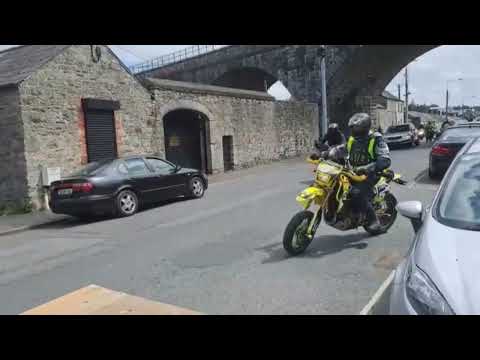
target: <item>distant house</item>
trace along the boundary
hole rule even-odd
[[[373,118],[375,127],[381,126],[381,128],[385,130],[388,127],[394,125],[403,123],[404,115],[404,102],[400,99],[387,91],[383,91],[382,95],[377,97],[375,100],[375,105],[372,110],[373,110]]]

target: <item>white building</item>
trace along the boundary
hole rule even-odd
[[[390,126],[399,124],[403,123],[404,119],[404,114],[405,106],[403,101],[389,92],[385,90],[376,100],[376,104],[373,110],[374,112],[374,127],[380,127],[384,130]]]

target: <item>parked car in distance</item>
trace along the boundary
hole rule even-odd
[[[430,152],[429,161],[429,168],[428,173],[430,178],[434,179],[441,176],[445,173],[460,149],[470,140],[475,137],[480,136],[480,124],[470,123],[468,124],[458,125],[447,128],[442,133],[434,142]]]
[[[49,207],[55,213],[83,217],[101,214],[112,214],[118,216],[130,216],[136,213],[143,204],[181,197],[201,198],[208,187],[208,180],[206,175],[197,170],[184,168],[156,157],[146,156],[131,156],[124,158],[94,162],[89,164],[82,169],[61,180],[51,184],[49,194]]]
[[[424,211],[422,203],[416,201],[401,203],[397,206],[399,213],[411,220],[416,234],[405,259],[396,269],[390,297],[390,315],[456,315],[480,314],[480,283],[478,279],[478,270],[480,263],[480,193],[479,189],[480,171],[480,139],[473,139],[460,151],[448,171],[435,196],[431,207]]]
[[[418,137],[417,130],[413,124],[409,123],[410,124],[395,125],[388,127],[386,130],[384,137],[385,140],[389,146],[410,145],[410,146],[419,145],[420,141]]]

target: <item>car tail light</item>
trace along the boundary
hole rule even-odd
[[[433,147],[431,152],[432,152],[433,155],[450,155],[451,153],[451,149],[442,145],[437,145]]]
[[[73,192],[80,192],[87,193],[92,191],[93,189],[93,184],[91,183],[74,183],[76,184],[72,184],[72,188]]]

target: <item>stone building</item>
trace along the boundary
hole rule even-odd
[[[63,176],[92,161],[131,154],[155,154],[186,166],[195,166],[210,174],[306,153],[310,151],[313,141],[318,135],[318,109],[315,104],[290,102],[277,102],[265,93],[177,82],[135,78],[107,46],[99,45],[27,45],[0,52],[0,206],[10,205],[19,206],[30,202],[36,209],[44,206],[44,192],[41,173],[43,167],[60,167]]]
[[[384,91],[381,96],[378,96],[375,100],[375,107],[373,116],[374,122],[376,127],[381,126],[382,129],[385,130],[390,126],[404,123],[404,111],[405,109],[404,102],[387,91]]]

